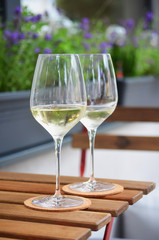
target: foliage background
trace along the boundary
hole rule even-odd
[[[159,58],[159,41],[158,34],[153,26],[153,14],[148,12],[137,26],[132,18],[122,22],[122,20],[116,25],[111,26],[108,19],[104,18],[100,20],[96,19],[90,19],[85,17],[80,21],[76,21],[72,22],[71,29],[63,26],[51,26],[46,17],[39,14],[34,16],[27,8],[21,9],[18,5],[14,12],[14,18],[12,22],[5,24],[1,24],[0,31],[0,44],[1,48],[0,53],[0,92],[10,91],[25,90],[30,89],[33,77],[34,70],[38,54],[43,53],[47,54],[56,53],[110,53],[112,57],[117,75],[119,77],[118,72],[122,72],[123,77],[130,76],[155,75],[159,75],[159,70],[158,66]],[[58,9],[58,10],[62,17],[64,13],[62,9]]]

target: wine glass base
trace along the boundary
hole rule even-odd
[[[96,181],[91,182],[89,181],[86,182],[74,184],[69,186],[70,189],[75,191],[82,192],[100,192],[105,191],[112,190],[116,187],[112,184],[109,184]]]
[[[102,197],[119,193],[123,192],[124,189],[123,186],[122,186],[118,184],[113,184],[97,182],[92,185],[90,185],[90,181],[86,182],[80,183],[77,183],[69,184],[62,187],[62,190],[67,193],[72,195],[88,197]]]
[[[78,199],[67,197],[62,197],[59,199],[52,196],[48,196],[48,197],[37,198],[32,201],[32,204],[38,206],[38,207],[47,208],[66,208],[78,206],[82,204],[83,204],[83,200],[82,199]]]
[[[28,199],[25,202],[24,200],[24,205],[30,208],[35,209],[47,211],[70,211],[83,209],[87,208],[91,205],[91,201],[88,199],[82,197],[70,196],[65,196],[65,195],[60,198],[61,199],[56,198],[53,196],[41,196]]]

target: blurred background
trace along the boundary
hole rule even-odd
[[[0,0],[0,113],[0,139],[0,171],[10,171],[32,173],[55,174],[55,161],[51,136],[31,117],[29,105],[30,90],[38,53],[110,53],[113,60],[117,79],[119,98],[118,105],[129,106],[140,106],[159,107],[159,33],[159,0],[153,0],[82,0],[76,1],[68,0]],[[157,183],[157,189],[147,196],[131,207],[123,214],[124,226],[122,233],[120,229],[120,218],[115,220],[112,237],[141,240],[159,240],[158,222],[159,198],[158,188],[159,178],[158,172],[159,166],[159,152],[110,150],[95,150],[95,177],[112,178],[147,181],[153,181]],[[98,131],[117,134],[159,136],[159,123],[122,123],[112,124],[108,120],[108,124],[103,124]],[[80,123],[65,136],[62,152],[62,163],[61,174],[79,176],[80,156],[80,150],[71,148],[71,137],[73,132],[81,131]],[[104,229],[91,236],[91,239],[102,239]],[[88,152],[85,176],[89,176],[89,150]]]

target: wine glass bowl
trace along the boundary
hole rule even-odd
[[[34,77],[32,85],[30,101],[30,106],[32,114],[37,121],[50,133],[53,138],[55,142],[56,166],[56,190],[53,196],[42,197],[38,197],[32,201],[32,204],[43,208],[58,209],[68,208],[80,205],[82,204],[83,200],[78,198],[65,197],[61,195],[60,188],[60,165],[61,147],[63,138],[68,131],[76,125],[83,116],[85,112],[86,108],[86,97],[85,86],[81,69],[79,58],[77,55],[69,54],[40,54],[38,58],[35,70]]]
[[[79,192],[100,192],[110,190],[116,187],[112,184],[108,184],[96,181],[94,177],[94,142],[97,128],[112,114],[115,109],[117,105],[118,98],[116,80],[114,69],[110,54],[80,54],[79,56],[80,60],[86,87],[87,102],[87,106],[86,111],[84,116],[81,120],[82,124],[87,128],[89,136],[90,154],[91,171],[89,180],[87,182],[72,184],[69,187],[71,190]]]

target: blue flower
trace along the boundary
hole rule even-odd
[[[107,51],[107,49],[109,49],[113,47],[113,44],[112,43],[102,42],[101,43],[99,46],[99,50],[100,48],[101,53],[106,53]]]
[[[52,52],[53,51],[49,48],[45,48],[44,51],[45,54],[51,54]]]
[[[3,32],[5,37],[8,37],[6,38],[10,37],[11,33],[10,30],[6,29],[7,30],[3,30],[5,31]]]
[[[101,52],[102,53],[106,53],[107,48],[108,44],[105,42],[101,42],[100,46],[99,44],[99,48]]]
[[[107,47],[107,43],[106,42],[102,42],[99,47],[102,49]]]
[[[84,38],[89,39],[93,38],[92,37],[92,34],[88,32],[84,34]]]
[[[25,34],[23,33],[19,33],[19,37],[17,37],[21,40],[25,39]]]
[[[39,36],[39,34],[37,33],[33,33],[32,37],[33,39],[37,39]]]
[[[14,13],[16,16],[20,16],[22,11],[21,7],[19,6],[17,6],[14,11]]]
[[[83,18],[81,22],[80,27],[84,32],[88,32],[90,28],[90,20],[87,18]]]
[[[23,17],[23,19],[25,22],[29,22],[36,23],[40,20],[41,20],[42,16],[43,15],[39,14],[34,16]]]
[[[146,15],[145,20],[147,23],[151,23],[153,19],[153,13],[151,12],[147,12]]]
[[[40,47],[39,49],[38,47],[34,49],[35,54],[36,53],[39,53],[40,51]]]
[[[46,34],[45,36],[45,40],[49,40],[48,41],[52,39],[52,36],[50,34]]]
[[[125,24],[126,29],[129,30],[133,29],[135,25],[135,23],[133,19],[128,19]]]

